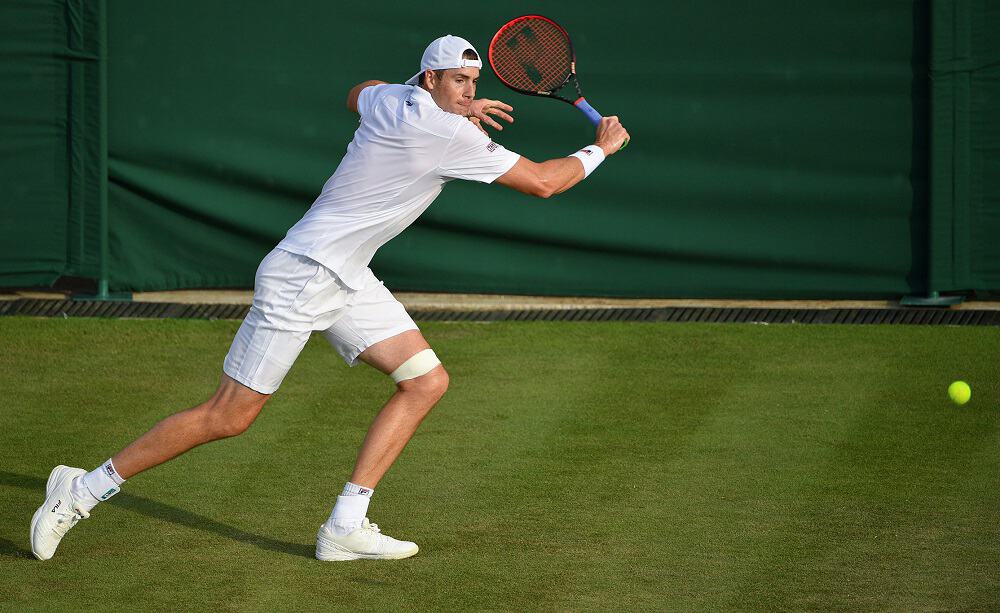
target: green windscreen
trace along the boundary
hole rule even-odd
[[[0,109],[0,284],[10,286],[49,285],[62,275],[93,276],[97,274],[97,213],[99,183],[98,156],[97,18],[96,3],[80,0],[64,2],[22,0],[0,3]]]
[[[339,162],[358,122],[343,105],[349,88],[366,79],[401,82],[417,71],[422,50],[432,38],[451,33],[470,39],[483,57],[496,28],[515,16],[537,10],[559,22],[572,36],[580,81],[588,101],[604,115],[619,115],[633,137],[629,147],[572,190],[548,200],[533,199],[498,186],[452,182],[419,221],[378,252],[371,268],[394,290],[669,297],[861,298],[1000,288],[1000,274],[996,36],[1000,20],[984,0],[952,2],[707,2],[625,5],[611,12],[600,2],[549,2],[543,8],[477,5],[465,9],[397,2],[348,5],[317,0],[238,4],[183,0],[172,2],[110,2],[107,8],[110,286],[122,290],[252,286],[255,266],[307,209]],[[30,195],[4,200],[5,211],[22,213],[1,263],[11,275],[44,261],[46,273],[91,275],[97,253],[88,242],[88,174],[69,180],[73,152],[57,148],[72,112],[86,125],[91,98],[65,94],[77,62],[45,54],[23,54],[2,70],[50,71],[46,95],[3,78],[17,105],[3,104],[4,131],[50,124],[50,140],[31,135],[30,147],[48,146],[45,169],[24,162],[25,145],[3,140],[5,184],[23,176]],[[493,137],[506,147],[536,161],[565,156],[593,139],[593,129],[582,113],[563,102],[515,94],[503,87],[485,66],[478,96],[503,99],[515,106],[516,123]],[[69,18],[56,28],[58,3],[36,3],[38,33],[1,25],[24,40],[67,36]],[[88,156],[93,138],[72,146]]]

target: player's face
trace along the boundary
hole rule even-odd
[[[433,73],[425,80],[432,97],[439,107],[446,111],[465,116],[469,114],[469,106],[475,97],[477,83],[480,73],[480,69],[476,68],[445,69],[439,77]]]

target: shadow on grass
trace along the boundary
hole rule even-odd
[[[183,526],[216,534],[240,542],[251,544],[266,550],[297,556],[313,558],[314,554],[314,545],[287,542],[251,533],[180,508],[140,496],[122,492],[106,503],[146,516],[167,521]],[[0,471],[0,485],[12,486],[37,491],[41,500],[48,479],[3,471]],[[32,557],[31,553],[4,539],[0,539],[0,556],[9,557]],[[28,523],[26,518],[25,531],[27,532]]]
[[[0,537],[0,557],[34,559],[33,554],[27,549],[22,548],[12,541]]]

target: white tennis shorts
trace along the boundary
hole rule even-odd
[[[270,394],[277,390],[313,331],[320,331],[348,364],[354,366],[360,353],[372,345],[408,330],[418,328],[401,305],[369,269],[361,289],[355,291],[345,287],[335,273],[311,259],[276,248],[263,259],[256,273],[253,305],[238,331],[224,362],[223,371],[232,378],[259,393]]]

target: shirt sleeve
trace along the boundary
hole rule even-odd
[[[511,169],[521,156],[492,141],[468,120],[462,120],[461,124],[450,142],[439,166],[441,177],[491,183]]]
[[[378,97],[379,92],[376,90],[383,89],[388,84],[380,84],[363,88],[359,94],[357,106],[360,117],[365,117],[369,115]]]

